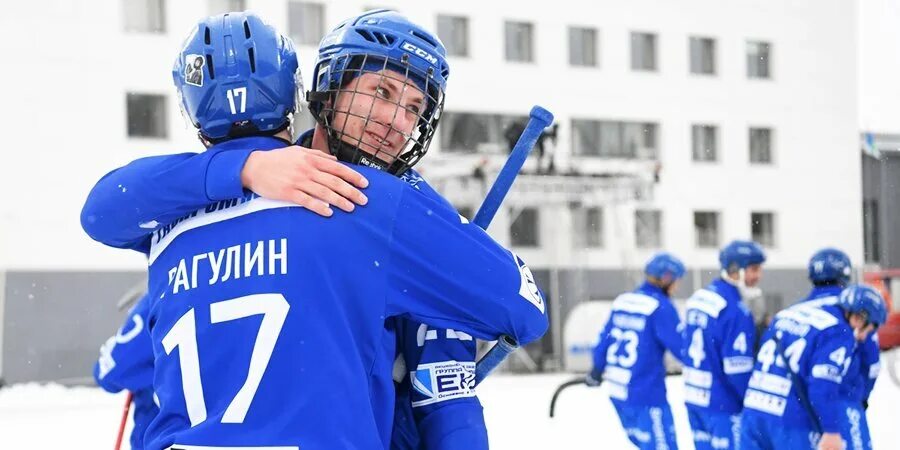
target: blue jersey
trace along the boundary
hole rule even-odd
[[[742,302],[738,287],[719,277],[706,287],[695,292],[687,301],[686,320],[683,334],[682,359],[685,363],[683,375],[685,384],[685,400],[688,408],[698,408],[715,413],[734,414],[741,411],[744,394],[753,368],[753,347],[756,340],[756,333],[753,318],[748,308]]]
[[[159,411],[153,397],[153,356],[149,331],[146,326],[150,305],[150,296],[144,296],[129,313],[125,323],[115,336],[108,339],[101,348],[99,360],[94,365],[93,375],[98,385],[108,392],[116,393],[124,389],[132,392],[134,409],[133,418],[134,425],[130,439],[131,447],[135,449],[143,449],[143,441],[146,428]]]
[[[465,448],[475,450],[488,448],[487,435],[481,404],[475,395],[475,372],[476,342],[470,334],[452,329],[431,327],[425,324],[411,321],[398,321],[397,337],[404,368],[398,388],[397,410],[394,431],[396,437],[391,448],[397,449],[408,448],[448,449]],[[410,445],[417,440],[419,445]]]
[[[860,404],[868,399],[880,371],[880,351],[877,333],[872,333],[863,343],[856,345],[852,353],[847,371],[843,377],[840,392],[842,398],[854,404]],[[811,292],[802,302],[816,306],[829,305],[836,305],[838,297],[843,288],[839,286],[824,286],[814,288]]]
[[[378,408],[371,401],[370,379],[383,350],[384,320],[390,317],[405,317],[464,332],[488,340],[507,333],[524,344],[537,338],[547,329],[544,301],[525,263],[445,205],[422,194],[402,180],[379,171],[359,167],[369,180],[368,196],[376,206],[358,208],[352,215],[336,211],[332,218],[319,217],[296,205],[263,199],[253,195],[211,205],[155,232],[150,253],[151,331],[156,358],[154,383],[161,406],[160,416],[151,424],[152,448],[163,448],[173,445],[277,445],[293,448],[378,448],[382,443],[375,417],[392,416],[390,406]],[[284,145],[273,139],[253,138],[250,147],[264,149]]]
[[[95,239],[108,245],[148,252],[151,233],[190,212],[217,200],[229,199],[246,193],[241,186],[240,173],[244,162],[252,150],[245,139],[232,143],[224,143],[200,154],[188,153],[139,159],[122,168],[112,171],[97,183],[84,207],[82,218],[86,231]],[[483,416],[480,404],[476,401],[462,403],[454,408],[470,410],[455,414],[429,414],[431,429],[452,428],[433,425],[443,417],[451,424],[457,424],[459,414],[468,417],[475,424],[471,432],[480,436],[483,428]],[[375,405],[391,404],[395,394],[394,382],[384,374],[393,360],[386,359],[380,363],[383,370],[373,370],[372,401]],[[414,421],[409,421],[410,430],[398,430],[405,422],[391,423],[390,417],[379,418],[379,429],[386,447],[392,435],[397,436],[419,434]],[[400,177],[415,189],[449,206],[445,199],[432,189],[417,172],[410,170]],[[393,325],[385,329],[386,357],[393,352],[395,347]],[[430,342],[429,347],[445,346],[453,347],[466,345],[458,341]],[[297,144],[308,146],[311,130],[299,137]],[[408,401],[409,393],[405,392],[402,399]],[[458,436],[464,433],[457,431],[452,434]]]
[[[611,314],[600,335],[598,343],[593,352],[593,377],[602,377],[607,386],[611,399],[634,405],[657,405],[666,403],[665,370],[663,360],[666,349],[677,357],[681,358],[681,336],[678,329],[680,321],[676,310],[667,294],[661,289],[645,281],[632,292],[621,294],[613,301]]]
[[[839,389],[848,366],[855,343],[852,330],[844,317],[843,310],[833,305],[800,303],[777,313],[764,335],[744,402],[744,415],[768,417],[787,427],[822,432],[839,432],[842,418],[839,395]]]

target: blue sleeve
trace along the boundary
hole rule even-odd
[[[683,364],[687,365],[682,358],[682,349],[681,322],[675,307],[668,301],[660,300],[661,307],[653,316],[653,329],[657,340],[677,359]]]
[[[149,235],[157,228],[213,202],[243,196],[243,191],[239,174],[252,149],[238,149],[220,150],[212,149],[202,153],[186,153],[138,159],[105,175],[90,192],[81,213],[81,224],[86,233],[95,240],[112,247],[131,249],[146,253],[149,249]]]
[[[880,347],[877,333],[873,332],[863,345],[862,364],[863,374],[867,376],[866,381],[863,399],[867,401],[874,387],[881,369],[880,360]]]
[[[756,330],[752,316],[746,308],[740,304],[740,308],[732,309],[723,324],[722,336],[720,344],[720,353],[722,357],[722,368],[728,382],[740,398],[744,397],[754,365],[753,347],[756,340]]]
[[[822,332],[817,340],[811,343],[813,352],[810,356],[803,378],[807,388],[808,397],[814,413],[818,417],[823,432],[827,433],[840,432],[842,417],[841,410],[836,404],[844,371],[851,357],[854,344],[852,334],[845,333],[836,326]]]
[[[150,335],[146,325],[149,312],[150,296],[144,296],[129,314],[125,323],[115,336],[110,337],[101,347],[99,360],[95,363],[93,372],[94,378],[98,385],[108,392],[118,392],[122,390],[136,391],[152,389],[153,375],[153,355]]]
[[[548,327],[544,299],[529,268],[517,255],[499,245],[479,227],[470,223],[449,207],[410,188],[402,190],[392,230],[387,276],[386,316],[402,316],[438,327],[459,330],[482,339],[493,340],[502,335],[508,335],[524,345],[542,336]]]
[[[402,414],[395,414],[394,435],[391,448],[420,448],[420,446],[410,447],[410,443],[421,437],[426,449],[447,449],[468,448],[472,450],[487,449],[487,436],[481,404],[475,395],[474,377],[476,353],[476,343],[473,337],[463,332],[450,329],[437,328],[407,320],[399,320],[396,329],[408,375],[398,388],[407,392],[398,392],[396,410]],[[409,413],[402,413],[409,406],[416,430],[409,430]]]
[[[607,352],[609,347],[613,340],[610,336],[610,331],[612,327],[612,311],[603,329],[599,332],[598,341],[592,352],[592,359],[593,363],[590,376],[596,380],[601,380],[607,361]]]

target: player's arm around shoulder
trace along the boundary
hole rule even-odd
[[[677,359],[684,363],[682,359],[682,351],[683,339],[681,334],[683,325],[676,309],[670,299],[660,300],[660,307],[652,314],[651,319],[653,324],[655,335],[659,342]]]
[[[419,321],[466,332],[482,339],[492,340],[503,334],[511,336],[523,345],[542,336],[548,327],[544,298],[531,271],[522,259],[496,242],[480,228],[461,216],[451,207],[425,195],[416,194],[407,186],[399,203],[392,231],[390,248],[391,258],[388,299],[389,315],[409,314]]]
[[[852,332],[836,326],[825,330],[812,342],[806,344],[812,346],[810,357],[805,366],[799,368],[808,390],[809,401],[820,422],[823,433],[837,433],[840,429],[842,418],[841,410],[836,404],[839,398],[839,389],[846,369],[851,361],[854,340]]]

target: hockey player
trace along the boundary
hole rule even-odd
[[[373,155],[377,158],[379,157],[377,155]],[[380,142],[378,143],[383,143],[383,140]]]
[[[841,408],[845,416],[842,421],[841,435],[848,444],[848,448],[856,450],[872,448],[871,440],[866,417],[866,410],[869,396],[877,378],[880,367],[880,352],[876,333],[871,333],[865,341],[857,345],[852,353],[847,371],[843,377],[839,395],[845,403]],[[842,290],[850,283],[852,268],[849,257],[842,251],[832,248],[825,248],[815,253],[809,261],[808,270],[809,279],[813,285],[812,291],[802,302],[812,305],[835,305]]]
[[[886,308],[882,296],[875,290],[865,285],[851,285],[842,291],[835,304],[802,302],[778,313],[763,337],[763,343],[757,356],[751,381],[744,400],[743,424],[741,449],[803,449],[838,450],[846,448],[840,433],[847,419],[841,406],[844,401],[839,395],[843,378],[851,362],[851,354],[857,342],[863,342],[886,318]]]
[[[116,335],[109,338],[100,349],[100,356],[93,369],[93,376],[98,385],[105,390],[112,393],[128,390],[133,394],[132,401],[134,406],[133,419],[133,427],[130,439],[131,448],[137,450],[144,449],[143,441],[146,428],[157,414],[159,410],[153,399],[153,356],[148,325],[148,316],[150,304],[150,297],[144,295],[128,314],[127,319]]]
[[[605,380],[609,389],[609,394],[629,439],[640,449],[678,449],[672,413],[666,399],[664,355],[666,350],[681,358],[680,320],[671,298],[685,271],[683,263],[671,254],[661,253],[654,256],[645,267],[646,280],[632,292],[622,294],[614,300],[610,317],[600,334],[599,341],[593,352],[593,368],[586,378],[586,385],[598,386]]]
[[[687,301],[686,322],[683,334],[682,359],[685,363],[683,375],[685,384],[685,400],[696,449],[733,449],[738,447],[740,433],[740,415],[744,395],[753,365],[753,348],[756,338],[753,316],[742,300],[747,289],[756,287],[761,277],[765,254],[759,245],[751,241],[735,240],[720,250],[721,275],[706,287],[695,292]]]

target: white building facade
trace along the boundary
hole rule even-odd
[[[146,263],[140,255],[106,248],[91,241],[79,227],[79,211],[93,183],[108,170],[145,155],[201,150],[192,131],[183,125],[172,85],[171,66],[182,39],[200,16],[249,7],[295,38],[308,83],[319,37],[340,21],[372,7],[391,7],[440,34],[450,51],[451,72],[446,107],[436,141],[421,170],[463,211],[476,209],[485,190],[480,182],[446,174],[467,173],[485,159],[489,183],[509,148],[504,136],[509,126],[538,103],[556,114],[557,131],[543,162],[530,161],[520,182],[489,231],[528,260],[549,293],[558,321],[578,300],[608,298],[631,285],[644,261],[660,249],[677,253],[693,271],[682,294],[715,276],[718,248],[734,238],[754,238],[766,244],[772,275],[764,286],[777,294],[775,303],[789,301],[805,287],[802,273],[809,255],[822,246],[839,246],[859,262],[863,252],[859,141],[861,106],[868,108],[876,96],[861,88],[859,5],[843,0],[768,0],[720,2],[711,0],[564,1],[560,3],[459,1],[439,7],[427,2],[293,1],[54,0],[11,4],[0,18],[0,49],[6,58],[2,116],[6,137],[1,176],[9,197],[0,210],[0,268],[4,273],[7,317],[11,308],[26,316],[56,305],[69,295],[81,298],[88,294],[64,287],[108,285],[109,296],[138,281]],[[49,304],[36,306],[26,297],[46,285],[59,291],[42,296]],[[2,348],[9,348],[12,333],[4,326]],[[559,355],[558,337],[545,349]],[[545,174],[552,158],[554,175]]]

